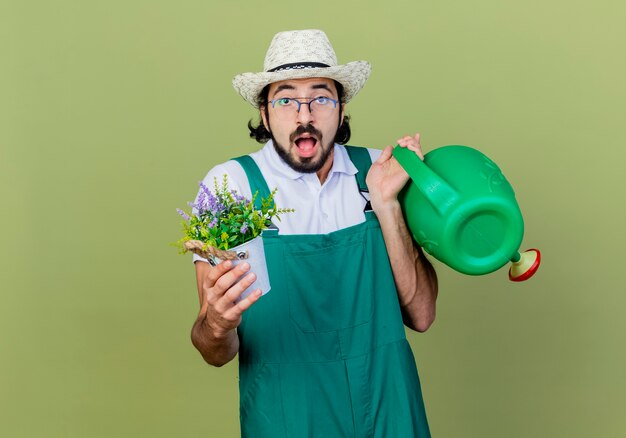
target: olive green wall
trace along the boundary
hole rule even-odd
[[[260,70],[269,39],[276,31],[313,27],[325,29],[342,61],[366,59],[374,65],[370,81],[349,107],[353,120],[352,144],[382,147],[405,133],[422,132],[425,151],[447,144],[471,144],[494,159],[514,186],[527,224],[524,247],[540,247],[544,262],[537,276],[523,285],[507,282],[505,269],[483,277],[466,277],[438,264],[440,294],[437,323],[425,334],[409,333],[419,367],[434,437],[617,437],[626,435],[626,364],[623,273],[625,124],[626,78],[626,7],[619,1],[520,0],[363,2],[229,2],[189,0],[57,1],[4,1],[0,3],[0,194],[3,206],[0,221],[0,436],[15,437],[227,437],[238,435],[236,363],[217,369],[206,367],[189,342],[189,330],[198,310],[192,263],[168,244],[179,238],[180,226],[175,210],[194,197],[197,182],[213,164],[259,147],[247,137],[245,125],[254,112],[229,85],[235,73]]]

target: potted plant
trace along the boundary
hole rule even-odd
[[[258,192],[253,195],[252,199],[247,199],[229,188],[227,175],[224,175],[221,185],[214,178],[214,191],[210,190],[204,183],[200,182],[200,191],[195,203],[188,204],[192,207],[191,215],[180,209],[176,209],[184,219],[182,223],[184,236],[178,243],[181,253],[192,252],[208,260],[211,265],[215,266],[222,261],[231,259],[235,265],[245,259],[250,265],[250,271],[256,273],[257,279],[240,297],[240,301],[255,289],[260,288],[265,295],[270,289],[261,231],[271,226],[273,217],[280,220],[280,215],[295,210],[275,207],[274,198],[277,189],[273,190],[267,198],[261,198],[261,209],[254,208]]]

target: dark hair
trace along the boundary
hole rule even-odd
[[[256,127],[251,119],[247,125],[250,132],[250,137],[261,143],[265,143],[271,139],[271,133],[265,128],[261,117]],[[339,127],[335,136],[334,142],[341,144],[346,144],[349,140],[351,136],[351,131],[349,123],[351,117],[344,113],[343,121]],[[267,85],[262,91],[259,97],[258,102],[259,106],[264,108],[266,119],[269,120],[268,109],[268,97],[270,85]],[[339,104],[343,103],[344,88],[339,82],[334,81],[338,92]]]

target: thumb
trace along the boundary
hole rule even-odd
[[[199,316],[206,316],[208,309],[209,303],[208,292],[207,290],[204,294],[203,299],[199,312]]]
[[[392,156],[393,148],[390,144],[383,149],[383,150],[376,162],[380,164],[385,162],[389,160]]]

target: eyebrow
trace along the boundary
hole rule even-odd
[[[281,91],[286,90],[295,90],[295,86],[288,84],[283,84],[279,86],[276,89],[273,94],[275,95]],[[332,93],[332,91],[328,85],[329,84],[322,83],[318,83],[320,84],[315,84],[310,87],[313,89],[324,89]]]
[[[276,90],[274,91],[274,95],[283,90],[293,90],[296,88],[293,86],[288,84],[285,84],[278,86]]]
[[[316,84],[312,86],[312,89],[324,89],[332,93],[332,91],[328,85],[329,84],[322,83],[320,84]]]

